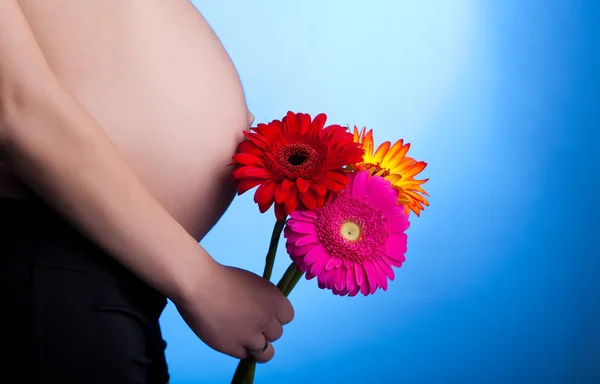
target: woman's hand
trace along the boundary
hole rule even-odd
[[[204,273],[198,276],[209,276],[203,281],[198,281],[196,287],[189,292],[184,299],[175,303],[180,313],[192,330],[211,348],[237,358],[246,358],[250,352],[257,362],[266,362],[272,359],[275,351],[271,343],[281,337],[284,325],[292,321],[294,313],[291,303],[272,283],[253,273],[237,268],[224,266],[215,262],[208,274]],[[260,352],[269,340],[267,349]]]

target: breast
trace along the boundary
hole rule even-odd
[[[149,190],[190,233],[199,239],[215,224],[230,203],[234,193],[228,165],[239,141],[243,139],[242,133],[251,123],[239,77],[227,53],[201,14],[187,0],[127,0],[119,1],[21,0],[22,5],[43,50],[56,74],[101,125]]]

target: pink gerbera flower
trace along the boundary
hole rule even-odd
[[[398,204],[398,191],[391,186],[390,182],[379,176],[371,176],[369,171],[349,173],[349,183],[347,188],[323,207],[312,211],[296,211],[291,214],[284,232],[287,250],[297,268],[305,272],[307,280],[317,277],[319,287],[332,290],[334,294],[354,296],[360,292],[365,296],[373,293],[379,288],[387,290],[388,280],[394,280],[394,272],[391,266],[400,267],[404,261],[407,248],[407,236],[405,232],[409,226],[408,215],[402,206]]]

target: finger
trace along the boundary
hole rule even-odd
[[[243,347],[240,346],[240,347],[230,351],[226,352],[225,353],[230,356],[239,359],[243,359],[248,357],[249,355],[249,353],[247,349]]]
[[[283,327],[279,321],[275,320],[273,320],[269,326],[268,326],[264,329],[263,334],[268,341],[273,342],[277,340],[282,336],[283,332]]]
[[[251,343],[251,345],[248,345],[247,348],[249,355],[253,357],[256,362],[261,363],[267,362],[267,361],[271,360],[274,354],[274,349],[271,343],[267,341],[261,333],[260,338],[261,342],[255,343]]]
[[[269,343],[266,350],[262,353],[257,355],[256,356],[253,351],[249,353],[253,356],[257,363],[265,363],[271,360],[274,356],[274,349],[273,344]]]
[[[290,301],[287,297],[283,296],[281,302],[278,308],[277,315],[276,315],[281,324],[285,325],[289,323],[293,320],[294,316],[294,310],[292,305]]]

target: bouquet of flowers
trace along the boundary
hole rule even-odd
[[[415,176],[425,169],[427,164],[407,156],[410,145],[400,140],[393,144],[385,141],[375,150],[372,130],[354,128],[353,133],[346,127],[335,125],[325,126],[326,114],[318,114],[313,120],[309,114],[288,112],[285,118],[251,128],[233,158],[233,179],[238,188],[238,195],[257,187],[253,198],[262,214],[273,206],[276,219],[266,260],[263,277],[270,280],[280,237],[283,230],[286,241],[286,250],[292,262],[276,286],[287,296],[304,274],[307,281],[316,278],[318,286],[340,296],[373,295],[378,289],[387,290],[389,280],[394,280],[394,267],[399,268],[405,260],[410,211],[417,215],[429,204],[422,186],[428,179],[416,180]],[[231,384],[253,384],[256,362],[251,358],[240,360]]]

